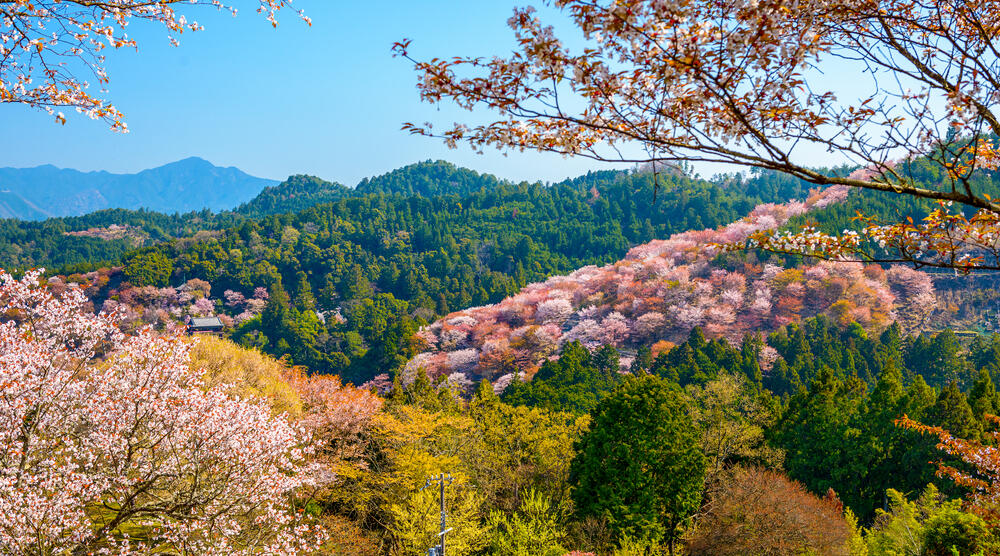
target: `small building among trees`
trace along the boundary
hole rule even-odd
[[[216,316],[211,317],[197,318],[192,318],[188,328],[188,334],[210,334],[221,335],[224,326],[220,318]]]

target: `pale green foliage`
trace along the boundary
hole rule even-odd
[[[486,524],[488,531],[487,553],[496,556],[518,556],[526,554],[541,556],[561,556],[568,551],[559,544],[564,534],[559,513],[553,506],[552,501],[542,493],[530,490],[525,495],[518,511],[509,516],[498,510],[491,511]]]
[[[755,463],[772,468],[781,468],[784,456],[782,451],[767,444],[764,437],[765,429],[773,424],[774,415],[761,401],[758,394],[750,389],[744,377],[731,374],[721,374],[718,378],[704,385],[690,385],[685,389],[689,400],[689,413],[701,436],[700,446],[707,459],[707,479],[709,483],[727,466],[737,461]]]
[[[466,406],[428,384],[408,390],[409,404],[390,400],[378,418],[373,438],[374,453],[365,469],[345,480],[337,498],[356,515],[384,525],[386,543],[395,555],[423,555],[435,542],[440,520],[436,489],[417,492],[427,477],[445,472],[456,478],[447,490],[448,526],[455,529],[448,535],[447,552],[450,556],[474,553],[488,542],[510,547],[510,554],[543,554],[534,547],[560,548],[562,507],[569,502],[566,487],[574,442],[586,427],[587,417],[503,404],[490,393],[480,393]],[[498,539],[496,533],[502,529],[511,539]],[[504,553],[486,549],[487,554]],[[490,510],[498,512],[485,519]]]
[[[412,493],[399,502],[391,505],[388,512],[392,519],[389,529],[397,542],[392,554],[411,556],[424,556],[428,548],[437,544],[440,522],[439,490],[432,485],[424,490],[413,489]],[[446,499],[448,518],[448,527],[453,530],[446,537],[448,555],[463,556],[474,553],[482,547],[482,531],[479,518],[480,497],[463,482],[456,480],[446,489]]]
[[[943,500],[935,486],[929,484],[920,497],[913,501],[908,500],[902,493],[891,489],[886,492],[891,505],[889,511],[879,510],[875,523],[865,536],[867,552],[852,548],[852,555],[883,556],[946,556],[950,554],[977,555],[992,553],[993,540],[981,518],[961,511],[961,500]]]
[[[519,507],[521,495],[526,491],[534,490],[547,494],[557,506],[568,500],[568,482],[569,466],[574,454],[573,444],[588,427],[589,417],[520,406],[514,407],[499,402],[490,392],[479,392],[470,405],[470,414],[476,423],[469,449],[462,457],[490,507],[510,513]]]
[[[652,540],[628,536],[626,535],[619,540],[618,545],[611,554],[614,556],[648,556],[660,554],[661,552],[659,544]]]

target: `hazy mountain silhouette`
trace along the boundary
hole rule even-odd
[[[54,216],[76,216],[107,208],[148,209],[166,213],[194,211],[206,208],[216,211],[233,208],[253,198],[268,186],[276,185],[277,181],[251,176],[235,167],[218,167],[201,158],[192,157],[133,174],[115,174],[104,171],[84,172],[47,165],[30,168],[0,168],[0,217],[13,217],[30,220]]]

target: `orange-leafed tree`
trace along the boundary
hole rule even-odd
[[[705,513],[695,529],[686,540],[686,553],[693,555],[711,555],[718,556],[748,554],[793,555],[808,553],[846,556],[850,530],[843,514],[843,506],[831,489],[824,498],[813,495],[801,484],[777,472],[757,467],[735,467],[722,476],[714,498],[707,504]]]
[[[19,103],[45,110],[63,124],[67,118],[59,109],[74,109],[91,118],[104,120],[116,131],[128,131],[123,115],[112,103],[91,91],[87,75],[102,89],[109,81],[105,66],[105,51],[124,47],[137,48],[137,42],[125,31],[132,20],[143,20],[159,24],[166,28],[173,44],[177,44],[176,36],[186,31],[196,31],[203,28],[197,21],[187,19],[188,9],[180,10],[180,6],[204,6],[235,13],[237,9],[218,0],[1,0],[0,5],[0,103]],[[249,4],[273,25],[277,25],[276,13],[289,6],[293,0],[256,0],[239,4]],[[309,19],[299,10],[295,11],[308,23]]]
[[[963,462],[962,468],[938,462],[938,474],[951,479],[958,485],[970,489],[967,502],[969,510],[983,518],[992,529],[1000,525],[1000,448],[996,447],[1000,440],[1000,432],[988,433],[995,445],[988,445],[978,441],[959,438],[942,428],[922,424],[905,416],[895,423],[901,427],[938,437],[938,448],[947,454]],[[996,425],[1000,425],[1000,417],[987,414],[984,418]]]
[[[403,125],[413,133],[442,138],[450,147],[465,142],[474,149],[535,150],[606,161],[642,163],[654,169],[690,161],[730,164],[783,172],[818,185],[839,184],[943,202],[923,222],[891,219],[885,222],[860,214],[861,231],[832,236],[810,229],[793,233],[762,232],[752,239],[750,246],[837,259],[894,260],[935,267],[1000,268],[1000,204],[981,187],[978,171],[998,169],[1000,70],[1000,2],[873,0],[762,0],[665,2],[661,0],[539,0],[564,14],[570,24],[560,21],[560,32],[574,34],[568,42],[531,7],[516,9],[508,22],[519,43],[510,56],[420,58],[405,39],[394,46],[395,52],[413,62],[422,99],[432,103],[449,102],[472,111],[496,114],[492,121],[435,128],[432,123]],[[833,152],[859,169],[850,173],[814,168],[816,151]],[[833,88],[843,81],[824,72],[831,62],[847,75],[860,94]],[[930,165],[938,183],[918,182],[915,168]]]

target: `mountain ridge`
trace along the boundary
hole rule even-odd
[[[279,183],[275,180],[252,176],[233,166],[221,167],[199,157],[190,157],[133,173],[112,173],[105,170],[85,171],[56,167],[50,163],[28,168],[0,167],[0,187],[5,193],[0,202],[0,216],[36,220],[49,217],[76,216],[111,208],[139,209],[144,208],[166,213],[188,212],[207,208],[214,211],[228,210],[250,200],[267,187]]]

